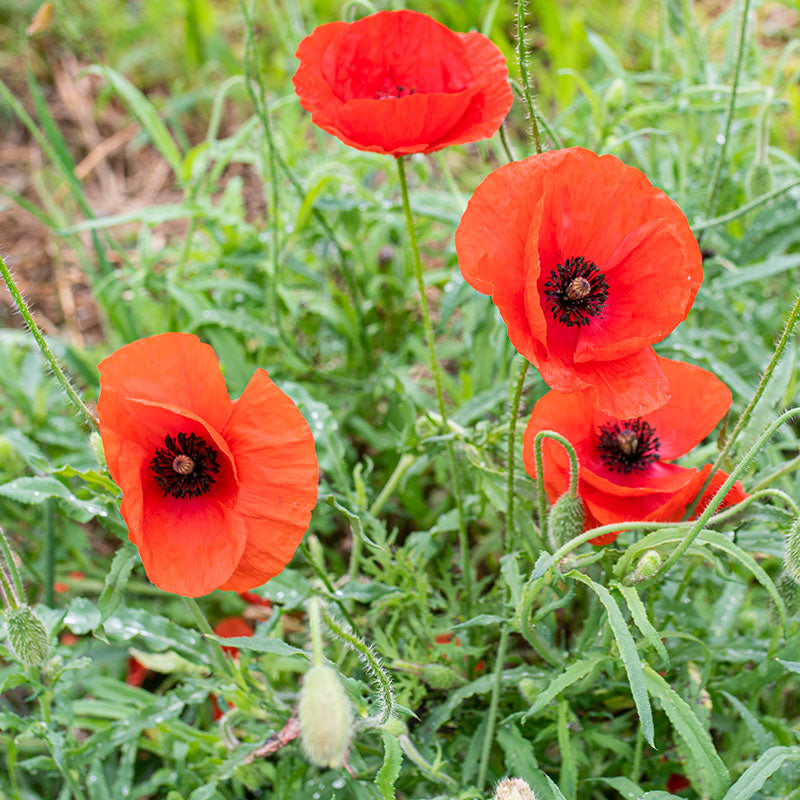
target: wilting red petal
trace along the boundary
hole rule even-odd
[[[675,794],[691,786],[691,782],[681,774],[671,773],[668,778],[666,784],[666,788],[669,793]]]
[[[462,274],[475,289],[491,296],[507,325],[509,338],[516,348],[538,368],[547,384],[561,392],[590,391],[593,403],[607,413],[625,420],[648,413],[667,402],[667,380],[648,346],[665,337],[687,315],[702,279],[701,255],[690,228],[679,207],[640,173],[612,156],[599,156],[580,147],[541,154],[503,166],[489,175],[475,191],[456,232],[456,249]],[[579,258],[592,265],[592,275],[605,279],[606,290],[591,289],[598,304],[580,319],[563,321],[550,293],[565,290],[556,270]]]
[[[320,26],[300,42],[296,55],[300,63],[292,80],[301,105],[311,113],[313,122],[354,148],[398,156],[418,152],[431,152],[446,146],[479,140],[496,133],[513,100],[504,58],[497,47],[480,33],[457,34],[424,14],[405,10],[379,12],[351,23],[334,22]]]

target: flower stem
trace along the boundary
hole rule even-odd
[[[183,597],[183,601],[206,642],[208,651],[212,662],[216,665],[222,674],[236,678],[229,662],[220,644],[214,639],[208,637],[215,635],[212,627],[205,614],[200,607],[195,598]]]
[[[518,0],[516,21],[517,27],[517,54],[524,96],[531,128],[531,135],[534,142],[537,154],[541,154],[543,150],[540,136],[536,119],[536,111],[528,73],[527,56],[525,45],[525,0]]]
[[[438,406],[441,419],[441,428],[443,433],[449,429],[440,369],[436,355],[434,335],[426,295],[420,252],[410,205],[405,166],[405,157],[401,156],[396,159],[401,187],[404,213],[413,255],[414,267],[420,298],[424,332],[428,347],[431,370],[435,383]],[[466,604],[467,618],[472,613],[472,580],[469,556],[469,546],[462,497],[452,441],[448,438],[445,444],[446,448],[458,518],[458,530]]]
[[[55,502],[52,497],[45,502],[45,539],[44,548],[45,552],[44,567],[44,604],[51,608],[54,607],[55,553]]]
[[[93,427],[98,428],[99,424],[97,419],[88,408],[73,388],[37,326],[29,309],[4,260],[0,254],[0,272],[18,309],[44,357],[73,405]]]
[[[800,407],[796,407],[783,413],[766,429],[731,472],[728,478],[713,496],[705,509],[693,523],[685,538],[653,576],[644,582],[650,582],[667,573],[671,568],[692,545],[740,475],[764,445],[785,421],[800,415]],[[626,529],[630,525],[625,523]]]
[[[302,541],[298,548],[303,554],[309,564],[319,579],[320,579],[330,595],[330,599],[334,600],[351,626],[355,627],[354,621],[346,605],[336,596],[334,587],[326,573],[318,565],[306,543]]]
[[[516,431],[524,383],[529,366],[528,360],[524,359],[510,398],[510,413],[508,439],[507,464],[507,498],[506,521],[506,537],[504,545],[508,546],[515,532],[514,515],[515,492],[514,486]]]
[[[14,556],[4,532],[0,527],[0,572],[2,572],[5,585],[7,582],[7,590],[10,594],[11,607],[16,608],[21,603],[25,603],[26,601],[23,584],[15,561]]]
[[[389,478],[383,488],[370,507],[368,513],[373,517],[378,515],[393,494],[397,486],[411,466],[417,461],[417,456],[409,453],[402,455]]]
[[[509,633],[508,627],[503,625],[497,651],[493,684],[487,721],[487,727],[485,732],[477,782],[478,789],[483,790],[486,780],[489,758],[494,737],[494,733],[497,716],[503,669]]]
[[[787,320],[782,334],[753,396],[739,418],[725,445],[713,463],[710,473],[702,487],[684,515],[684,519],[688,519],[694,512],[699,502],[710,483],[714,475],[719,469],[731,451],[736,439],[748,423],[754,409],[761,397],[793,333],[794,328],[800,315],[800,292],[796,300]]]
[[[715,212],[718,199],[717,195],[722,168],[732,125],[739,82],[744,55],[747,26],[750,4],[750,0],[743,0],[743,7],[733,82],[731,90],[729,106],[726,115],[723,134],[719,143],[719,147],[715,161],[706,202],[708,217],[712,217]]]
[[[789,182],[778,188],[759,196],[728,213],[711,219],[708,219],[692,225],[692,229],[695,234],[699,232],[731,221],[746,214],[765,203],[780,196],[796,186],[800,185],[800,178]]]
[[[324,661],[322,632],[320,612],[320,600],[315,597],[311,597],[308,602],[308,622],[312,644],[312,665],[317,666],[322,665]]]
[[[552,431],[539,431],[536,435],[534,441],[534,449],[536,465],[539,509],[540,534],[544,540],[547,534],[547,502],[544,485],[543,474],[542,439],[547,438],[552,439],[558,442],[566,449],[570,459],[570,475],[569,494],[574,499],[577,495],[577,491],[579,471],[579,464],[577,455],[571,443],[562,435]]]

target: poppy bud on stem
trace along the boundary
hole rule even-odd
[[[554,550],[574,536],[579,535],[583,529],[583,518],[579,529],[576,528],[578,512],[576,507],[580,504],[580,514],[583,515],[583,505],[577,493],[579,466],[578,458],[574,448],[567,438],[553,431],[544,430],[537,433],[534,442],[534,447],[539,505],[539,519],[541,535],[546,538]],[[567,451],[571,465],[569,490],[556,503],[553,508],[560,529],[554,532],[552,539],[548,534],[547,502],[543,474],[542,440],[545,438],[553,439],[562,445]],[[557,513],[556,510],[561,502],[561,507]]]

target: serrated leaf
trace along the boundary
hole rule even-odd
[[[773,744],[773,738],[770,734],[753,713],[738,698],[726,691],[722,690],[721,693],[735,708],[749,729],[758,747],[759,751],[765,752]]]
[[[505,755],[505,765],[509,773],[524,780],[530,784],[536,780],[537,764],[534,748],[530,740],[525,737],[516,725],[508,723],[498,729],[496,737]]]
[[[566,576],[583,583],[595,592],[606,610],[611,628],[617,643],[637,710],[645,740],[654,748],[654,730],[652,714],[640,658],[634,641],[617,603],[607,589],[574,569]]]
[[[394,786],[400,773],[402,762],[402,751],[398,739],[387,731],[383,730],[382,734],[384,746],[384,759],[375,779],[375,784],[385,800],[395,800],[396,796]]]
[[[669,655],[658,633],[650,621],[643,603],[634,586],[625,586],[615,581],[614,586],[623,596],[630,611],[635,624],[661,658],[666,668],[670,669],[670,662]]]
[[[709,733],[701,724],[689,705],[650,667],[645,664],[644,675],[648,690],[652,696],[658,698],[674,729],[684,742],[691,758],[690,763],[694,768],[691,780],[714,799],[720,798],[730,784],[730,777],[728,771],[714,747]]]
[[[78,498],[63,484],[55,478],[48,476],[22,477],[0,485],[0,494],[14,501],[28,505],[40,504],[51,498],[56,499],[59,505],[70,518],[82,523],[86,523],[96,516],[107,517],[107,511],[100,505],[91,501],[85,501]]]
[[[277,638],[264,636],[257,633],[253,636],[249,637],[244,636],[227,638],[209,634],[207,637],[215,640],[225,647],[233,647],[241,650],[278,655],[299,655],[308,660],[308,654],[301,650]]]
[[[723,800],[750,800],[762,787],[769,777],[777,771],[786,760],[800,761],[800,745],[790,747],[773,747],[766,751],[751,765],[745,771],[724,796]]]
[[[119,606],[124,596],[124,592],[132,569],[136,562],[138,556],[136,551],[133,547],[123,546],[114,555],[108,575],[106,576],[104,588],[98,600],[98,606],[101,615],[100,622],[105,622]]]
[[[605,660],[606,656],[591,656],[574,663],[567,667],[564,672],[559,675],[540,693],[535,702],[522,717],[523,722],[533,715],[537,714],[542,710],[557,696],[568,687],[585,677],[592,669]]]
[[[620,776],[618,777],[603,777],[596,780],[614,788],[626,800],[639,800],[643,793],[640,786],[628,778]]]

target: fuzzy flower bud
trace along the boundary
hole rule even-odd
[[[548,517],[548,538],[551,546],[555,551],[571,539],[581,534],[584,530],[585,514],[582,499],[578,496],[571,496],[568,491],[560,497],[551,508]]]
[[[536,800],[536,796],[530,786],[524,780],[517,778],[506,778],[498,784],[495,791],[494,800]]]
[[[4,617],[9,644],[21,663],[30,666],[34,666],[43,662],[47,657],[50,649],[48,635],[42,622],[29,606],[22,606],[6,610]]]
[[[772,167],[768,162],[760,161],[756,161],[750,168],[746,174],[745,179],[746,193],[748,198],[751,200],[756,198],[771,191],[774,183]]]
[[[311,667],[306,674],[301,691],[298,712],[303,750],[312,763],[323,768],[337,768],[343,765],[352,735],[353,721],[352,707],[343,685],[334,669],[324,664],[319,664]]]
[[[612,111],[619,109],[627,102],[628,96],[628,91],[626,83],[623,78],[617,77],[610,83],[603,96],[604,103],[609,110]]]
[[[794,578],[796,582],[800,583],[800,518],[795,520],[790,528],[785,540],[784,569]]]
[[[776,587],[780,596],[783,600],[788,615],[792,616],[800,610],[800,582],[787,570],[783,570],[780,574],[776,583]],[[773,608],[771,616],[774,622],[777,621],[778,615],[777,610]]]
[[[422,666],[421,675],[422,680],[429,686],[434,689],[450,690],[461,686],[466,682],[463,676],[458,673],[452,668],[445,665],[434,663],[430,663]]]
[[[628,573],[625,578],[623,583],[630,584],[635,584],[640,582],[655,575],[663,563],[662,558],[659,552],[655,550],[647,550],[642,556],[634,570]]]

